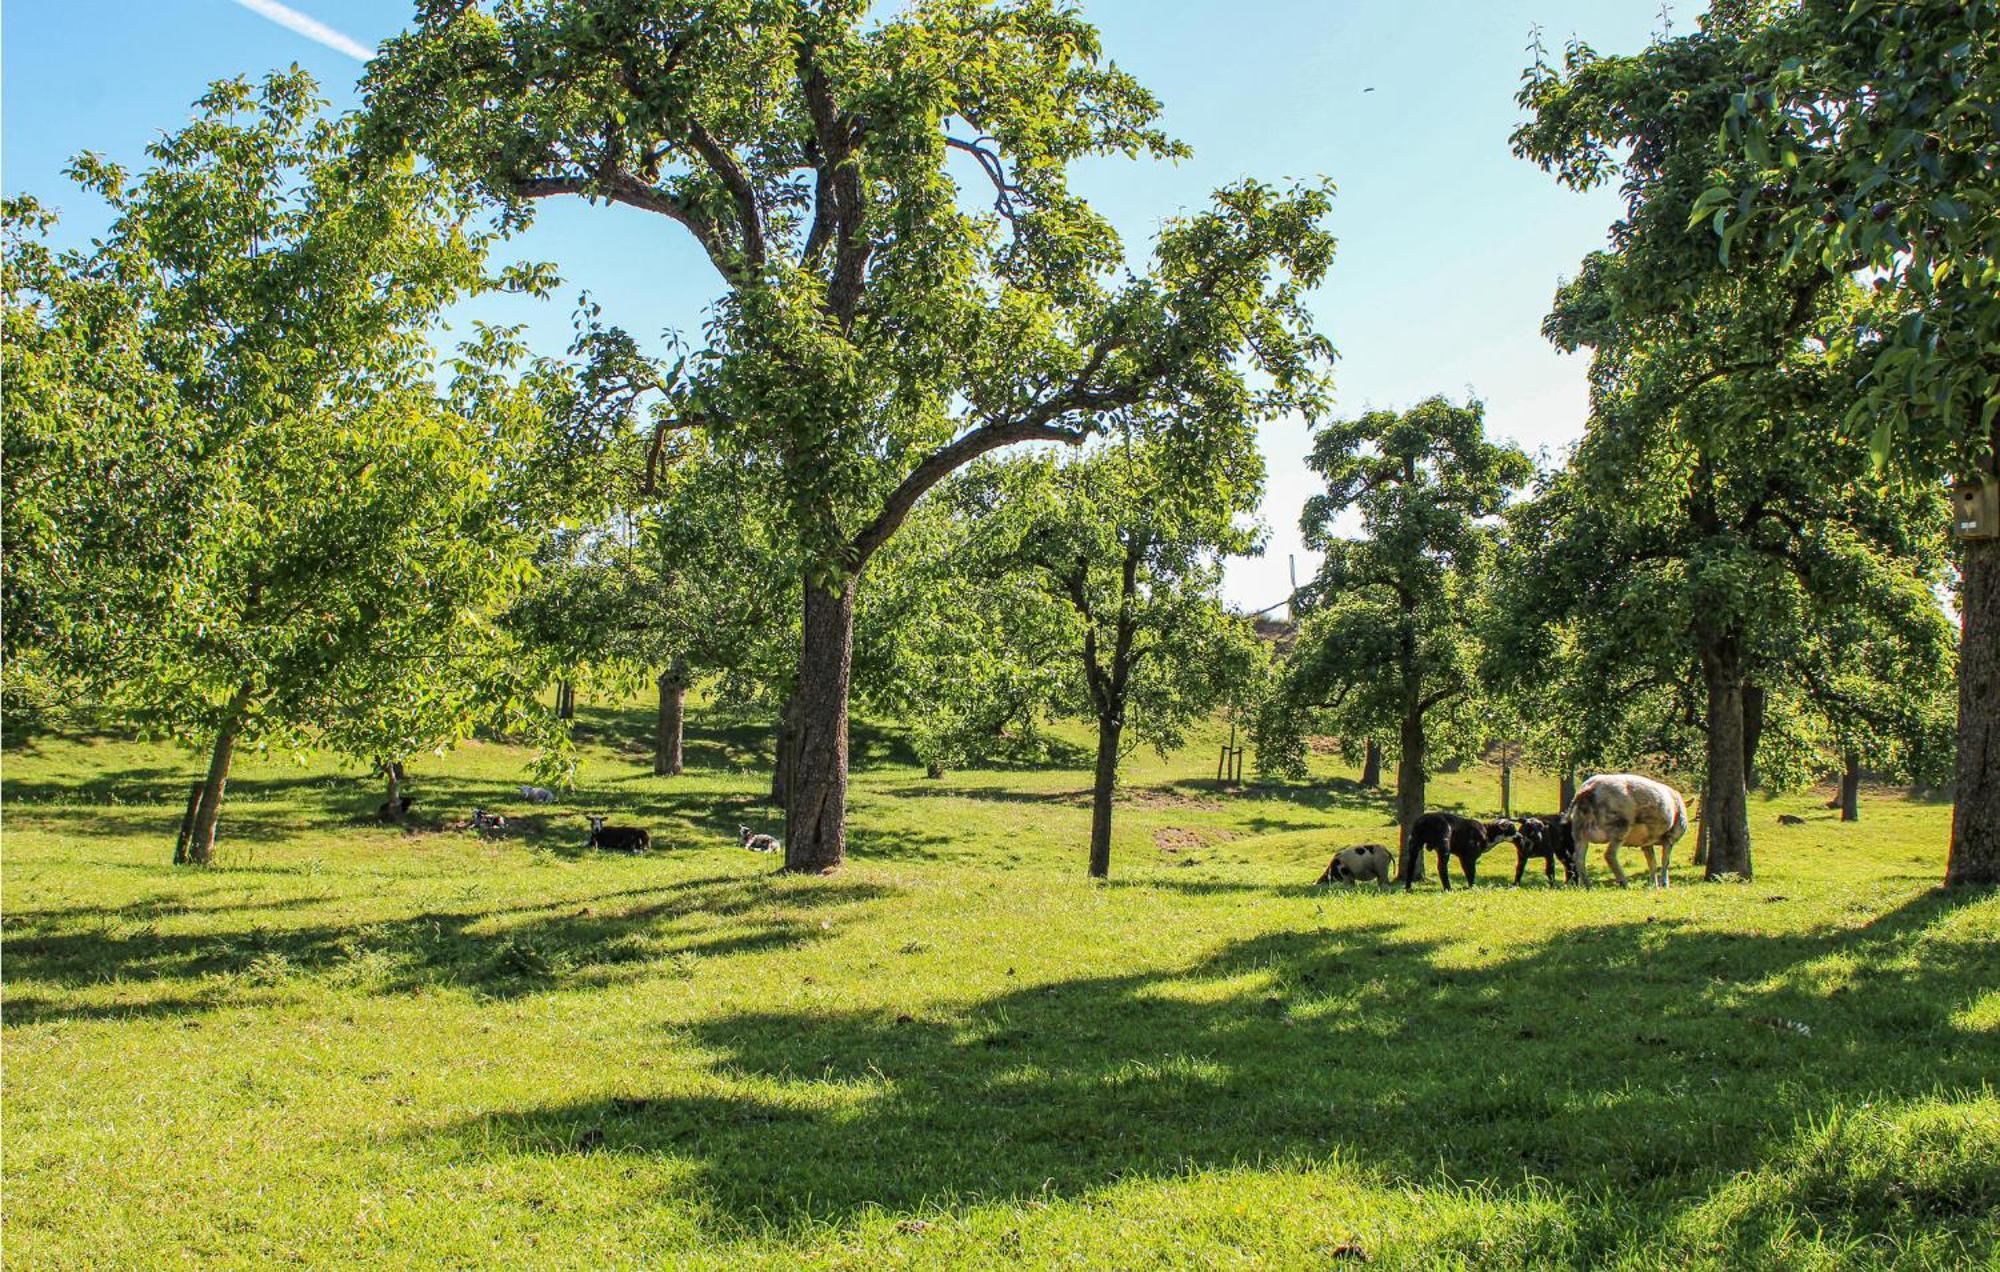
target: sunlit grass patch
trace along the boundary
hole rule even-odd
[[[586,749],[585,789],[505,838],[446,831],[459,802],[507,809],[523,756],[490,744],[414,769],[413,788],[438,797],[410,834],[374,824],[372,778],[253,757],[213,871],[166,867],[186,756],[144,743],[46,740],[7,759],[4,927],[8,1263],[22,1267],[368,1262],[477,1266],[1331,1265],[1364,1256],[1383,1266],[1960,1266],[1991,1261],[2000,897],[1937,893],[1948,808],[1870,797],[1863,840],[1822,819],[1781,836],[1762,827],[1810,798],[1758,802],[1758,879],[1750,884],[1577,892],[1485,869],[1475,890],[1312,888],[1335,846],[1394,836],[1383,803],[1328,785],[1219,791],[1201,777],[1213,756],[1138,757],[1107,887],[1082,878],[1081,774],[998,769],[930,778],[886,760],[856,772],[854,858],[833,878],[786,879],[734,845],[739,821],[777,828],[754,771],[656,779],[604,744]],[[640,859],[583,852],[577,806],[660,828],[661,850]],[[1439,800],[1484,812],[1498,797],[1490,772],[1439,776]],[[599,737],[646,723],[604,710]]]

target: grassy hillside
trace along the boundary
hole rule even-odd
[[[108,738],[42,738],[5,759],[5,1239],[10,1268],[379,1261],[450,1266],[1199,1264],[1320,1265],[1363,1254],[1384,1266],[1962,1266],[1999,1260],[2000,896],[1938,893],[1950,808],[1876,793],[1858,825],[1840,826],[1809,795],[1753,803],[1758,880],[1653,892],[1508,887],[1513,853],[1501,848],[1474,891],[1326,892],[1309,886],[1335,846],[1393,836],[1387,803],[1329,767],[1310,787],[1215,791],[1212,738],[1173,758],[1134,757],[1106,887],[1083,879],[1088,775],[1078,769],[975,771],[930,782],[888,733],[857,738],[851,867],[831,878],[788,879],[734,845],[738,821],[774,830],[755,725],[695,730],[687,776],[651,777],[639,710],[590,712],[585,789],[546,811],[512,798],[524,757],[491,744],[412,766],[422,819],[409,834],[374,824],[377,783],[324,764],[250,759],[232,783],[215,870],[166,867],[193,759],[168,747]],[[581,852],[585,810],[651,825],[660,850],[640,860]],[[517,834],[490,840],[441,828],[478,803],[525,815]],[[1493,774],[1443,775],[1433,798],[1483,811],[1498,802]],[[1528,781],[1524,803],[1553,805],[1554,782]]]

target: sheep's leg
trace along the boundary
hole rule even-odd
[[[1628,880],[1617,859],[1617,852],[1621,845],[1621,836],[1614,835],[1606,843],[1604,855],[1606,863],[1619,887],[1628,886]]]
[[[1528,855],[1525,848],[1517,846],[1517,865],[1513,881],[1515,886],[1519,886],[1528,860]]]
[[[1445,848],[1439,848],[1436,853],[1438,874],[1444,891],[1451,890],[1448,868],[1449,862],[1449,851]]]
[[[1476,885],[1476,858],[1469,854],[1460,856],[1461,866],[1468,889]]]
[[[1643,845],[1641,850],[1647,865],[1648,873],[1648,887],[1659,887],[1659,870],[1653,845]]]
[[[1661,848],[1659,878],[1659,888],[1663,891],[1669,887],[1669,863],[1673,845],[1672,841],[1667,841],[1662,844]]]

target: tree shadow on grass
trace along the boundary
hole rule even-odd
[[[246,974],[274,982],[293,975],[337,975],[382,993],[407,992],[419,986],[464,988],[502,998],[563,988],[569,977],[594,985],[643,974],[639,967],[685,955],[725,956],[793,946],[825,938],[819,912],[854,909],[892,894],[886,885],[838,879],[775,888],[765,876],[706,878],[498,912],[488,908],[430,911],[364,924],[266,925],[259,923],[200,933],[161,932],[157,915],[104,915],[101,907],[47,908],[9,921],[1,952],[9,985],[31,985],[28,997],[6,1003],[7,1024],[120,1012],[67,1002],[49,990],[80,990],[115,982],[202,983],[215,977]],[[127,1009],[133,1014],[173,1010],[173,1001],[195,1011],[229,1005],[234,995],[226,990]]]
[[[1575,930],[1492,966],[1469,970],[1440,960],[1438,948],[1376,924],[1273,933],[1236,942],[1179,971],[1108,975],[1033,986],[926,1013],[748,1011],[694,1026],[701,1050],[715,1054],[712,1089],[694,1096],[633,1088],[612,1101],[562,1102],[495,1111],[426,1133],[467,1159],[567,1151],[592,1130],[606,1152],[673,1158],[694,1166],[693,1200],[723,1238],[771,1234],[802,1222],[846,1224],[874,1210],[1083,1197],[1123,1179],[1170,1179],[1190,1169],[1341,1159],[1390,1182],[1439,1180],[1505,1192],[1539,1178],[1571,1198],[1610,1199],[1620,1223],[1584,1227],[1583,1242],[1655,1241],[1736,1177],[1780,1158],[1803,1122],[1845,1107],[1978,1091],[2000,1067],[2000,1038],[1951,1026],[1950,1012],[1994,981],[2000,961],[1988,943],[1926,936],[1958,901],[1932,893],[1861,928],[1772,937],[1635,922]],[[1895,1228],[1946,1220],[1991,1252],[1967,1206],[1991,1199],[1962,1182],[1857,1219],[1840,1203],[1819,1218]],[[1809,961],[1843,954],[1855,970],[1837,992],[1799,973]],[[1923,941],[1918,971],[1882,968],[1883,956]]]

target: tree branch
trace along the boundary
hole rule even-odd
[[[806,151],[816,173],[813,220],[800,260],[808,268],[816,267],[830,244],[836,248],[826,307],[845,331],[850,329],[860,304],[867,262],[873,248],[863,232],[866,210],[858,167],[852,159],[866,130],[859,120],[840,111],[827,78],[815,58],[809,41],[800,41],[797,54],[797,77],[815,131]]]
[[[1018,214],[1013,202],[1013,196],[1022,192],[1021,187],[1008,181],[1000,154],[983,144],[994,139],[987,137],[968,140],[947,135],[943,138],[947,146],[972,155],[993,185],[996,193],[995,210],[1011,224],[1016,223]]]
[[[716,141],[697,120],[689,119],[687,125],[690,142],[702,159],[730,193],[736,205],[741,234],[745,272],[754,278],[761,275],[767,259],[764,230],[755,190],[733,153]]]
[[[563,195],[597,197],[665,216],[683,225],[696,239],[724,279],[733,286],[738,282],[738,270],[716,240],[710,226],[685,202],[644,182],[623,169],[612,169],[593,176],[548,176],[515,178],[510,188],[517,197],[533,200]]]
[[[979,457],[1004,446],[1027,441],[1054,441],[1079,446],[1088,435],[1087,430],[1065,428],[1038,422],[1021,422],[1001,425],[989,424],[973,429],[925,458],[887,498],[875,519],[852,540],[847,551],[849,570],[859,573],[870,557],[896,532],[920,498],[953,471]]]

